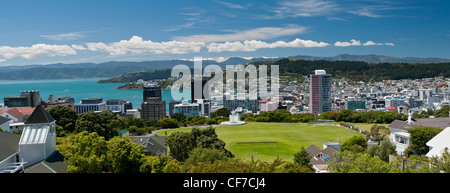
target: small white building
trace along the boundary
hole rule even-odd
[[[181,104],[178,104],[174,106],[174,113],[182,113],[186,116],[190,116],[201,115],[201,109],[199,104],[195,103],[191,104],[192,103],[188,103],[188,100],[183,100]]]
[[[25,123],[22,135],[0,131],[0,173],[14,173],[18,172],[29,173],[63,173],[67,172],[67,166],[64,162],[64,156],[56,150],[56,144],[55,119],[40,105],[38,105]]]
[[[46,159],[49,156],[56,151],[56,140],[55,119],[40,105],[38,105],[25,123],[25,125],[21,137],[19,141],[19,155],[21,160],[25,161],[24,167],[26,167]]]
[[[403,154],[405,150],[409,147],[410,143],[410,133],[407,131],[416,127],[433,127],[437,128],[444,129],[450,126],[450,117],[429,118],[413,119],[411,111],[408,115],[408,120],[406,121],[399,120],[395,120],[388,126],[390,129],[390,133],[389,137],[391,142],[393,142],[396,147],[396,151],[399,155]]]
[[[126,101],[122,99],[110,99],[106,101],[106,110],[110,110],[114,112],[120,112],[120,114],[125,114],[126,112],[125,105]]]

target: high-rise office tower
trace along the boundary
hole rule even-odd
[[[144,86],[143,97],[143,101],[141,104],[141,118],[146,119],[151,119],[158,120],[164,118],[166,115],[166,105],[165,101],[162,100],[162,95],[161,86],[160,86],[155,83],[151,83]]]
[[[315,114],[315,115],[332,110],[331,85],[331,76],[330,74],[326,74],[326,70],[315,70],[315,74],[311,74],[310,77],[310,83],[309,87],[310,91],[310,97],[309,112]]]
[[[158,98],[162,99],[162,95],[161,86],[157,85],[157,83],[149,83],[144,86],[143,99],[144,102],[148,97],[160,97]]]

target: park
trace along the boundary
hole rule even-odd
[[[315,145],[321,148],[324,142],[342,142],[356,135],[361,135],[361,134],[343,127],[336,126],[332,123],[319,124],[317,123],[285,123],[249,122],[245,125],[231,126],[222,125],[215,127],[218,137],[226,143],[225,148],[232,152],[238,158],[245,160],[251,160],[251,159],[271,162],[278,156],[283,160],[288,161],[292,161],[295,153],[299,151],[302,145],[305,149],[311,145]],[[187,132],[191,130],[191,128],[174,129],[166,130],[168,135],[176,131]],[[158,132],[159,136],[165,135],[165,132]]]

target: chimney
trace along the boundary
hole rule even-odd
[[[411,110],[408,112],[408,117],[407,124],[411,124],[412,122],[412,116],[413,114]]]

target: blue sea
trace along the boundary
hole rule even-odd
[[[63,79],[41,80],[0,80],[0,103],[4,104],[4,96],[16,96],[20,94],[19,92],[25,90],[39,90],[41,99],[47,102],[49,95],[62,96],[69,96],[75,98],[75,103],[79,103],[82,99],[92,97],[98,97],[103,98],[103,102],[109,99],[123,99],[132,103],[134,109],[140,108],[143,98],[143,90],[120,90],[115,88],[125,83],[113,83],[97,84],[96,82],[105,78],[85,78],[83,79]],[[162,90],[162,99],[166,101],[166,110],[168,110],[168,102],[173,99],[170,90]]]

